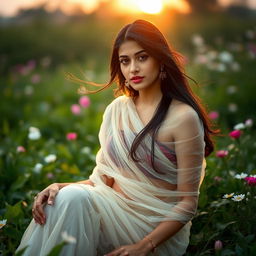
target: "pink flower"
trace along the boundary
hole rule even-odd
[[[208,115],[210,119],[214,120],[218,118],[219,117],[219,113],[216,111],[211,111]]]
[[[216,152],[216,156],[220,158],[223,158],[227,156],[228,155],[228,151],[226,150],[220,150]]]
[[[32,71],[33,70],[35,69],[36,65],[36,61],[32,59],[33,60],[29,60],[27,63],[27,66],[28,70]]]
[[[26,152],[26,149],[22,146],[18,146],[16,150],[18,151],[16,152],[23,153],[21,152]]]
[[[79,103],[83,108],[87,108],[90,104],[90,98],[86,96],[82,96],[81,98],[80,96]]]
[[[245,126],[247,127],[251,127],[253,124],[253,120],[251,119],[247,119],[245,122]]]
[[[51,173],[47,173],[47,178],[52,179],[54,177],[53,173],[49,172]]]
[[[41,76],[38,74],[34,74],[31,78],[31,82],[35,84],[40,82],[41,80]]]
[[[77,104],[73,104],[71,107],[71,112],[75,115],[79,115],[81,113],[81,109],[79,105]]]
[[[67,133],[66,138],[68,140],[76,140],[77,138],[77,133],[73,132],[69,132],[71,133]]]
[[[235,139],[239,138],[240,137],[242,132],[239,130],[233,130],[233,131],[229,133],[229,136]]]
[[[221,241],[220,240],[216,240],[218,241],[215,241],[215,243],[214,247],[215,251],[218,251],[222,249],[223,247],[223,245]]]
[[[256,177],[245,177],[245,179],[248,185],[255,186],[256,186]]]
[[[218,176],[215,176],[214,179],[215,181],[219,182],[223,180],[222,177]]]

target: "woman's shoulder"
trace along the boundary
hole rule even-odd
[[[120,95],[122,96],[119,96],[113,99],[108,106],[113,106],[117,104],[120,104],[126,101],[128,97],[124,95]]]
[[[114,106],[115,107],[119,105],[119,104],[123,104],[127,99],[127,96],[121,95],[123,96],[119,96],[115,98],[107,105],[105,109],[105,113],[106,113],[112,110]]]
[[[171,104],[169,113],[167,114],[171,117],[175,118],[179,117],[186,118],[198,116],[198,114],[194,108],[188,104],[179,100],[175,99],[173,99]]]

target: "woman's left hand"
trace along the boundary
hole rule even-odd
[[[151,246],[143,241],[142,243],[142,241],[135,244],[130,245],[122,246],[109,253],[103,256],[147,256],[148,254],[151,250],[152,249]]]

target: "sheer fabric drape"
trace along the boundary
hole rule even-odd
[[[96,251],[88,254],[73,253],[73,255],[102,255],[112,249],[122,245],[136,243],[153,230],[160,222],[168,220],[179,221],[186,225],[172,237],[158,247],[156,255],[165,256],[169,255],[176,256],[184,254],[189,242],[191,219],[196,211],[200,185],[203,179],[206,163],[204,157],[204,147],[205,147],[203,126],[197,114],[192,108],[177,115],[176,106],[171,104],[168,111],[168,117],[163,123],[159,131],[155,145],[155,169],[153,169],[150,156],[151,148],[151,137],[147,135],[137,150],[137,155],[142,161],[135,163],[129,157],[129,152],[135,137],[144,127],[131,97],[121,96],[116,99],[106,108],[99,134],[100,148],[96,157],[96,165],[90,177],[95,186],[79,185],[81,195],[88,199],[76,200],[75,204],[82,205],[83,210],[79,213],[80,217],[76,219],[72,218],[63,220],[57,230],[65,230],[79,240],[84,239],[98,241],[97,249],[86,248],[85,243],[80,243],[84,252]],[[60,236],[53,225],[49,226],[48,220],[43,228],[33,223],[29,226],[23,238],[19,249],[29,244],[33,244],[42,237],[42,233],[49,227],[52,236]],[[189,137],[185,134],[179,141],[164,141],[165,135],[170,133],[174,129],[182,131],[185,127],[189,129]],[[71,208],[60,207],[57,199],[55,206],[57,210],[51,209],[52,218],[58,219],[58,211],[62,211],[62,216],[71,216],[72,210],[76,211],[75,205]],[[120,190],[116,191],[104,183],[104,175],[114,179]],[[95,229],[88,228],[85,224],[88,219],[88,212]],[[65,204],[65,198],[61,189],[57,197],[62,198],[61,204]],[[79,233],[68,227],[77,226],[78,221]],[[42,256],[46,252],[38,245]],[[85,221],[83,215],[87,216]],[[68,194],[72,195],[73,191]],[[72,189],[72,185],[68,189]]]

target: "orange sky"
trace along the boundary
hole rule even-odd
[[[10,16],[15,15],[18,9],[22,7],[22,8],[31,7],[38,5],[38,4],[46,2],[46,0],[0,0],[0,15],[6,16]],[[64,11],[69,9],[70,4],[73,3],[83,3],[84,9],[85,11],[89,12],[95,9],[98,5],[100,1],[104,2],[105,1],[110,1],[108,0],[48,0],[47,3],[49,9],[53,9],[61,3],[63,6]],[[165,5],[169,5],[175,8],[175,7],[181,10],[185,8],[185,7],[180,6],[182,1],[184,5],[185,0],[157,0],[159,1],[163,1]],[[119,6],[123,7],[128,5],[131,7],[137,1],[142,1],[140,0],[117,0],[113,1],[113,0],[110,2],[117,2]],[[219,2],[223,5],[227,5],[235,1],[233,0],[219,0]],[[252,8],[256,8],[256,0],[248,0],[248,2]],[[132,10],[132,8],[129,9]],[[135,10],[134,7],[133,10]]]

